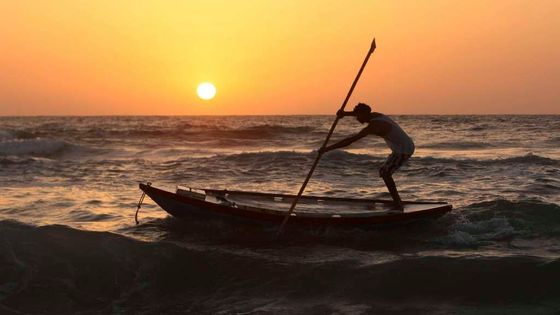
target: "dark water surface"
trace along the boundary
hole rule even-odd
[[[394,176],[404,200],[435,200],[451,202],[456,209],[450,214],[432,221],[367,229],[289,228],[283,240],[274,242],[275,227],[244,226],[225,222],[179,221],[169,217],[147,197],[140,215],[141,225],[134,225],[135,205],[139,197],[138,182],[152,181],[154,185],[174,190],[176,185],[276,192],[297,192],[334,117],[322,116],[244,116],[235,117],[0,117],[0,313],[169,314],[177,313],[422,314],[558,314],[560,304],[560,116],[394,116],[415,141],[417,150],[412,160]],[[320,195],[355,197],[387,197],[382,181],[377,177],[377,169],[389,152],[381,138],[364,139],[344,151],[326,153],[305,192]],[[337,128],[334,140],[359,130],[360,126],[346,118]]]

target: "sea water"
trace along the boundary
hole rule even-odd
[[[282,240],[274,240],[275,227],[241,225],[226,221],[181,221],[170,217],[147,197],[140,212],[140,225],[134,225],[134,214],[140,194],[137,183],[146,182],[173,191],[177,185],[268,192],[297,193],[334,118],[330,116],[123,117],[0,117],[0,314],[39,313],[152,313],[351,314],[478,314],[555,314],[560,311],[560,116],[495,116],[393,116],[415,141],[416,153],[394,176],[403,200],[445,201],[454,204],[454,211],[438,219],[406,224],[356,229],[304,228],[289,226]],[[345,149],[325,153],[306,190],[306,194],[363,198],[390,198],[377,171],[389,152],[382,138],[367,137]],[[364,127],[349,117],[339,122],[333,141],[355,133]]]

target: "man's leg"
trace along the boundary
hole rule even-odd
[[[391,175],[389,174],[384,174],[382,177],[395,204],[395,209],[398,210],[403,210],[403,208],[402,201],[397,190],[396,185]]]
[[[396,185],[391,175],[407,160],[408,160],[409,156],[401,154],[392,153],[384,164],[380,169],[380,177],[382,177],[391,195],[395,205],[395,209],[403,210],[403,206],[402,201],[397,190]]]

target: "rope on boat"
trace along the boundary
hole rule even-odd
[[[135,215],[135,220],[137,226],[139,224],[138,215],[140,209],[145,197],[146,193],[144,190],[140,198],[138,203],[137,208]],[[147,182],[147,186],[151,186],[151,182]]]

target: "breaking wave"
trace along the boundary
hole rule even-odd
[[[4,141],[0,142],[0,155],[9,156],[22,156],[29,155],[27,156],[49,157],[59,155],[74,148],[75,146],[65,141],[53,139],[48,139],[37,138],[33,139],[19,139]]]
[[[476,247],[495,244],[497,242],[510,242],[514,240],[554,239],[560,236],[560,205],[534,200],[527,200],[513,201],[502,199],[475,203],[455,210],[455,214],[458,220],[451,225],[450,232],[436,241],[451,247]],[[532,246],[528,243],[524,246]]]
[[[55,158],[71,154],[85,154],[98,153],[102,151],[71,143],[62,139],[37,137],[33,134],[25,131],[4,131],[0,130],[0,157],[4,157],[0,163],[10,163],[14,161],[6,158],[16,157],[21,158],[25,157],[38,158]]]

